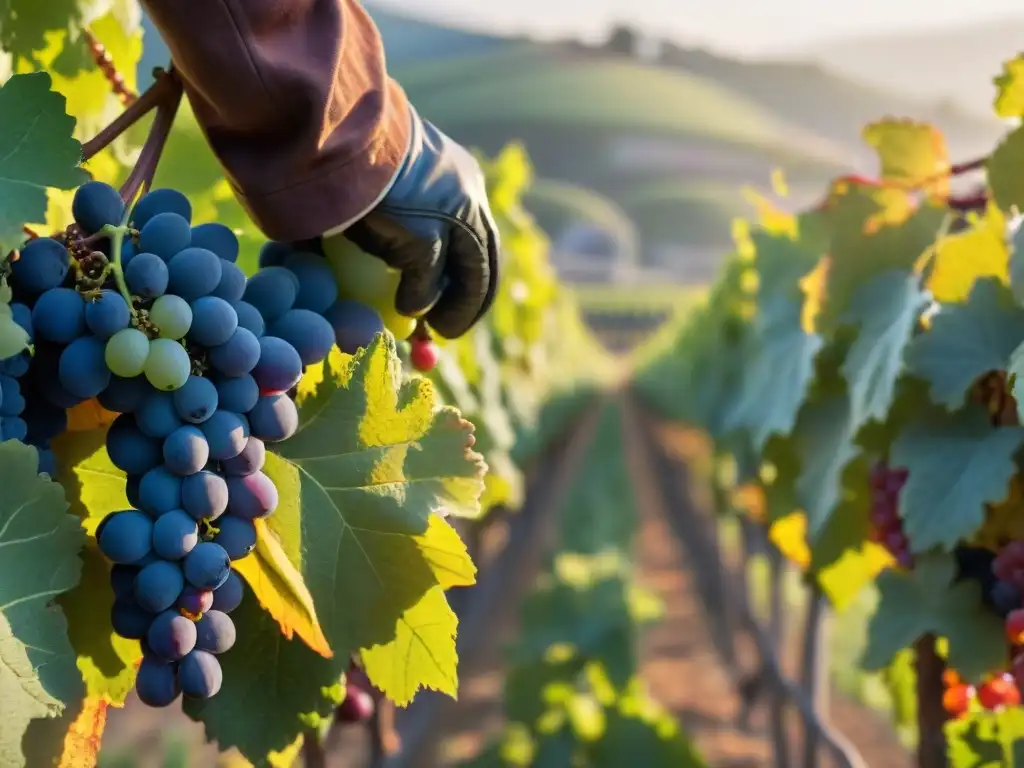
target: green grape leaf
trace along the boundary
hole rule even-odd
[[[82,146],[73,138],[74,120],[65,113],[65,97],[51,90],[51,77],[45,73],[13,76],[0,87],[0,113],[4,118],[0,133],[0,252],[5,253],[18,247],[24,239],[22,228],[25,223],[44,221],[47,209],[47,187],[69,189],[80,185],[89,178],[79,166]]]
[[[994,102],[994,109],[997,116],[1004,118],[1024,117],[1024,55],[1018,55],[1003,63],[1003,72],[992,80],[997,90]]]
[[[1008,496],[1010,479],[1016,472],[1014,454],[1024,441],[1024,427],[992,427],[986,410],[973,404],[955,413],[939,412],[909,424],[893,443],[889,464],[907,469],[909,476],[900,494],[900,514],[904,521],[904,530],[913,552],[923,552],[937,546],[948,550],[977,530],[984,520],[986,504],[1000,502]]]
[[[68,505],[61,485],[38,475],[38,454],[35,449],[13,440],[0,443],[0,483],[4,489],[0,503],[0,605],[0,723],[0,766],[24,766],[21,740],[32,719],[58,717],[68,705],[82,698],[82,684],[64,615],[52,599],[73,588],[79,582],[81,567],[79,553],[86,539],[77,519],[67,513]]]
[[[989,609],[982,604],[978,583],[974,581],[953,582],[957,566],[951,555],[931,553],[917,557],[913,571],[886,570],[878,578],[879,604],[868,625],[868,642],[862,663],[866,671],[880,670],[887,666],[899,651],[913,644],[919,638],[931,632],[948,640],[948,662],[967,680],[976,680],[1006,664],[1005,637],[1001,620]]]
[[[1024,161],[1024,126],[1019,126],[1007,135],[1003,139],[989,155],[986,165],[987,180],[995,202],[1005,212],[1010,213],[1015,209],[1024,211],[1024,178],[1015,171]]]
[[[772,435],[786,436],[792,431],[814,373],[814,360],[824,343],[819,335],[805,331],[801,324],[802,302],[781,296],[761,308],[756,324],[748,366],[744,373],[740,392],[733,410],[725,416],[725,430],[746,429],[749,433],[755,449],[761,450]]]
[[[951,768],[1003,768],[1022,765],[1021,760],[1024,756],[1021,751],[1024,740],[1024,711],[1019,707],[1011,707],[998,712],[980,711],[970,712],[967,716],[949,720],[943,728],[947,743],[947,755]]]
[[[14,321],[10,304],[12,292],[6,280],[0,276],[0,360],[5,360],[18,354],[29,347],[29,337],[26,331]]]
[[[944,305],[932,321],[929,331],[917,337],[908,344],[905,360],[909,373],[928,382],[931,399],[953,411],[963,405],[974,382],[989,371],[1006,370],[1011,355],[1024,338],[1024,308],[1017,306],[1008,288],[995,278],[977,281],[965,304]]]
[[[851,419],[854,430],[871,420],[884,421],[893,401],[897,381],[902,372],[904,350],[911,337],[916,321],[927,302],[918,277],[900,270],[879,274],[854,292],[849,310],[842,322],[857,326],[859,331],[840,369],[849,386]]]
[[[48,0],[42,3],[35,0],[5,0],[0,6],[0,46],[5,52],[22,59],[35,60],[34,53],[45,46],[47,33],[67,29],[81,20],[80,0]]]
[[[95,546],[88,546],[82,551],[83,567],[81,580],[76,587],[57,599],[67,618],[69,638],[77,654],[77,666],[84,680],[86,696],[98,698],[110,704],[121,707],[134,685],[137,664],[141,659],[141,649],[138,641],[124,639],[113,632],[108,619],[115,598],[110,585],[110,566]]]
[[[947,190],[949,161],[948,150],[944,135],[932,125],[904,119],[887,118],[868,125],[862,131],[863,140],[877,151],[881,165],[880,177],[908,187],[925,186],[931,194],[943,194]]]
[[[605,710],[605,726],[601,737],[588,746],[588,765],[594,768],[619,768],[630,765],[643,766],[671,766],[675,768],[707,768],[707,764],[690,738],[671,714],[645,696],[633,694],[624,698]]]
[[[85,529],[92,537],[101,521],[111,512],[128,508],[129,504],[126,493],[126,478],[123,472],[113,465],[105,449],[105,442],[108,426],[84,431],[66,432],[57,437],[52,444],[58,467],[57,479],[67,492],[71,511],[80,518]]]
[[[363,652],[369,677],[389,698],[404,703],[423,685],[455,696],[455,622],[440,591],[474,583],[476,571],[461,540],[443,516],[447,513],[475,516],[483,484],[484,463],[472,449],[472,426],[451,408],[435,409],[433,387],[422,377],[403,382],[393,337],[382,335],[351,359],[335,350],[323,366],[309,371],[299,393],[301,425],[297,433],[268,456],[267,471],[279,489],[279,507],[266,523],[313,598],[317,618],[334,656],[326,660],[298,640],[287,640],[274,617],[258,609],[238,618],[238,636],[250,645],[232,651],[233,672],[225,655],[225,687],[214,700],[187,709],[224,748],[235,746],[253,763],[291,743],[299,731],[298,716],[321,708],[319,690],[334,685],[352,653]],[[281,582],[269,572],[264,579],[246,579],[257,594],[256,606],[268,598],[258,592]],[[295,687],[292,676],[302,674],[302,685]]]
[[[794,445],[800,464],[800,472],[796,482],[797,500],[806,513],[809,537],[812,542],[821,534],[839,502],[844,470],[857,455],[858,450],[854,442],[855,433],[850,399],[846,393],[838,393],[807,402],[801,410],[793,435]]]

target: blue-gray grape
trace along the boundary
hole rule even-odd
[[[131,316],[129,308],[123,297],[116,291],[106,289],[101,291],[95,299],[86,303],[85,308],[85,322],[88,329],[92,334],[104,340],[108,339],[117,332],[129,326]]]
[[[178,698],[180,693],[176,666],[145,654],[136,675],[136,692],[142,702],[148,706],[156,708],[168,706]]]
[[[299,288],[293,308],[309,310],[320,315],[324,314],[327,310],[338,298],[338,288],[333,271],[326,259],[318,254],[306,252],[295,252],[286,258],[283,265],[297,277]]]
[[[257,533],[253,522],[234,515],[224,515],[218,521],[217,525],[219,531],[214,538],[214,542],[222,546],[231,560],[239,560],[249,554],[255,547],[257,540]]]
[[[159,188],[149,192],[140,199],[133,210],[130,218],[133,225],[140,230],[157,214],[170,212],[175,213],[191,223],[192,207],[186,196],[179,191],[167,188]]]
[[[135,580],[135,599],[141,607],[153,613],[158,613],[166,610],[175,604],[185,584],[181,567],[176,563],[160,559],[156,559],[142,567]]]
[[[189,222],[179,214],[172,212],[166,212],[157,214],[148,220],[145,225],[141,228],[138,242],[140,251],[152,253],[158,256],[165,261],[169,261],[174,255],[190,246],[192,231]]]
[[[72,202],[72,216],[87,235],[95,234],[106,226],[118,226],[124,215],[125,204],[118,191],[108,184],[97,181],[88,181],[76,190]]]
[[[140,607],[133,599],[116,599],[111,608],[111,626],[114,632],[121,637],[132,640],[140,640],[145,638],[155,615]]]
[[[155,617],[147,633],[146,639],[149,647],[157,656],[167,661],[177,661],[185,657],[196,646],[197,636],[197,626],[195,622],[174,610],[166,610]]]
[[[254,378],[250,374],[246,373],[238,376],[220,376],[214,381],[217,389],[220,407],[227,411],[238,413],[248,413],[256,404],[259,398],[259,388]]]
[[[185,558],[183,567],[185,577],[189,583],[198,588],[217,590],[227,579],[230,572],[230,559],[224,549],[216,543],[203,541],[199,543]]]
[[[86,399],[95,397],[101,393],[110,382],[111,374],[105,361],[105,344],[95,336],[81,336],[69,344],[60,355],[58,373],[60,384],[69,392],[79,398]]]
[[[203,223],[192,228],[192,245],[211,251],[224,260],[232,263],[236,262],[239,254],[239,243],[237,237],[231,229],[221,223]]]
[[[243,580],[236,571],[232,570],[227,579],[218,589],[213,592],[213,609],[228,615],[241,604],[245,594],[245,586]]]
[[[144,511],[155,518],[182,507],[183,503],[183,479],[172,473],[162,466],[158,466],[142,476],[139,486],[139,507]]]
[[[58,287],[46,291],[39,296],[32,310],[32,323],[38,338],[58,344],[69,344],[85,332],[85,302],[74,289]]]
[[[189,341],[207,348],[216,347],[226,343],[232,336],[238,326],[238,319],[237,314],[231,304],[221,298],[213,296],[202,296],[192,302],[191,306],[193,317],[188,336]]]
[[[284,267],[272,266],[260,270],[248,280],[243,300],[257,309],[266,323],[271,323],[292,308],[298,295],[299,281],[293,273]]]
[[[214,654],[221,654],[231,649],[236,641],[236,628],[230,616],[218,610],[214,609],[206,612],[196,624],[197,634],[196,647]]]
[[[108,431],[106,438],[106,447],[109,458],[114,465],[128,474],[142,475],[160,464],[162,459],[160,442],[146,436],[138,429],[134,417],[129,415],[121,415],[115,419]]]
[[[140,252],[130,262],[124,270],[125,281],[132,294],[147,299],[154,299],[162,295],[167,291],[169,283],[169,274],[168,265],[156,254]]]
[[[233,305],[237,315],[239,327],[245,328],[258,338],[265,334],[266,324],[260,312],[251,304],[245,301],[239,301]]]
[[[232,459],[241,453],[250,435],[250,428],[247,421],[241,415],[219,408],[210,418],[199,426],[207,441],[210,458],[219,461],[226,461]]]
[[[191,425],[185,425],[172,432],[165,440],[163,446],[163,458],[167,469],[176,474],[184,476],[193,474],[200,471],[210,459],[210,447],[203,433],[198,427]]]
[[[175,254],[168,263],[169,279],[168,287],[170,292],[190,302],[209,295],[219,284],[222,274],[222,260],[211,251],[201,248],[189,247]],[[195,326],[195,320],[193,320],[193,330]]]
[[[265,462],[266,450],[264,442],[256,437],[250,436],[239,454],[232,458],[221,462],[221,470],[227,476],[234,476],[241,477],[250,475],[262,469]]]
[[[183,478],[181,489],[181,506],[194,520],[214,520],[220,517],[227,508],[228,498],[228,490],[226,480],[208,469]]]
[[[67,249],[63,244],[52,238],[37,238],[28,242],[20,251],[19,258],[11,263],[12,279],[22,293],[34,296],[61,285],[69,270],[70,258]]]
[[[249,420],[252,435],[266,442],[279,442],[287,439],[294,435],[298,428],[299,422],[299,415],[295,402],[285,394],[261,396],[247,416]]]
[[[141,400],[134,413],[136,422],[140,431],[147,436],[158,439],[164,439],[181,426],[183,422],[175,405],[173,393],[158,391],[149,387],[148,392]]]
[[[199,542],[199,535],[198,526],[195,520],[183,510],[177,509],[166,513],[157,518],[153,527],[153,549],[158,556],[167,560],[179,560],[185,557]]]
[[[264,336],[259,339],[261,352],[259,361],[253,370],[252,374],[260,388],[262,394],[274,394],[286,392],[296,385],[301,378],[303,366],[298,353],[292,345],[281,339],[271,336]]]
[[[200,424],[208,419],[217,410],[219,398],[217,390],[213,383],[207,378],[192,375],[188,378],[183,386],[172,394],[173,402],[178,416],[184,421],[193,424]]]
[[[289,343],[297,352],[303,366],[313,365],[324,360],[335,343],[335,333],[331,324],[322,316],[310,310],[293,308],[270,324],[267,331],[270,337],[277,337]]]
[[[153,523],[146,515],[135,510],[124,510],[107,515],[102,524],[102,529],[97,530],[97,540],[98,546],[103,555],[113,562],[121,564],[131,564],[145,557],[151,550]]]
[[[233,304],[243,298],[247,280],[244,272],[236,264],[222,259],[222,272],[221,279],[211,295],[225,300]]]
[[[221,666],[216,657],[205,651],[196,649],[182,659],[178,667],[178,680],[182,693],[187,697],[201,699],[208,699],[214,696],[220,691],[223,680],[223,674]]]
[[[383,332],[385,328],[382,318],[375,309],[359,302],[348,300],[340,300],[330,307],[324,318],[330,323],[334,331],[337,345],[345,354],[354,354],[361,348],[367,347],[373,340],[376,335]]]
[[[243,327],[236,327],[231,337],[224,343],[211,349],[209,353],[209,362],[216,371],[225,376],[232,377],[244,376],[252,372],[259,362],[262,353],[259,339],[247,329]]]

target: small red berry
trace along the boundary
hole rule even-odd
[[[987,710],[995,710],[1019,704],[1020,700],[1020,695],[1012,675],[1004,673],[983,683],[978,690],[978,699],[981,706]]]
[[[1024,644],[1024,608],[1020,608],[1012,611],[1007,615],[1005,621],[1006,635],[1011,644],[1018,645]]]
[[[974,697],[975,692],[973,686],[959,683],[946,689],[943,695],[942,702],[944,710],[953,717],[960,717],[968,711],[971,699]]]
[[[429,340],[414,338],[410,343],[410,359],[413,366],[417,371],[424,373],[428,373],[433,370],[437,363],[439,357],[437,345]]]

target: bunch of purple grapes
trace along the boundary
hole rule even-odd
[[[4,362],[0,394],[9,407],[0,406],[4,436],[45,444],[66,427],[66,409],[93,398],[118,415],[107,433],[106,446],[111,462],[127,474],[127,495],[132,508],[108,514],[97,530],[98,547],[113,564],[111,580],[115,596],[111,619],[116,634],[141,641],[144,655],[135,687],[142,702],[164,707],[183,695],[203,699],[217,694],[223,679],[217,656],[233,646],[236,630],[229,615],[240,603],[246,590],[232,563],[250,554],[257,542],[256,521],[273,514],[278,502],[277,488],[263,470],[267,443],[286,440],[299,428],[299,413],[290,394],[307,366],[323,361],[335,344],[352,354],[385,328],[377,312],[358,303],[339,300],[334,273],[320,252],[269,242],[260,254],[261,269],[248,280],[236,263],[240,246],[234,232],[220,224],[191,225],[191,205],[181,192],[161,188],[143,196],[129,215],[116,189],[94,181],[77,190],[73,205],[78,239],[39,238],[26,244],[12,270],[15,319],[34,336],[35,353]],[[14,375],[28,376],[39,402],[20,403]],[[14,412],[33,411],[32,419],[20,419]],[[116,230],[127,219],[129,231]]]
[[[870,519],[872,539],[885,547],[902,567],[908,569],[913,568],[913,558],[909,548],[909,542],[903,530],[902,521],[899,515],[899,495],[908,477],[907,469],[893,468],[883,461],[879,461],[873,468],[870,475],[871,501]]]

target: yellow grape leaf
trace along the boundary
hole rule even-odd
[[[940,239],[933,250],[933,267],[927,286],[936,301],[948,303],[965,301],[977,280],[987,277],[995,277],[1008,285],[1010,256],[1006,238],[1006,217],[996,205],[990,203],[983,216],[972,215],[969,229]]]
[[[419,641],[431,644],[406,667],[402,678],[370,679],[390,698],[400,698],[417,686],[432,686],[454,676],[454,633],[424,633],[425,624],[450,620],[441,590],[475,581],[475,567],[445,514],[477,515],[485,468],[482,458],[472,450],[473,428],[452,408],[435,409],[432,385],[424,378],[403,379],[393,337],[381,334],[369,346],[345,361],[333,355],[324,367],[320,386],[300,398],[300,428],[292,438],[274,446],[274,455],[268,458],[268,473],[279,485],[279,506],[267,522],[313,599],[319,624],[334,656],[326,660],[297,638],[284,638],[279,622],[259,605],[268,599],[247,597],[233,614],[240,638],[233,652],[221,656],[225,682],[218,696],[204,703],[185,703],[186,712],[205,726],[207,737],[257,763],[290,745],[313,715],[328,712],[331,705],[322,692],[340,679],[353,652],[374,648],[376,669],[399,669],[398,655],[408,651],[407,627],[415,627]]]
[[[771,525],[769,531],[769,538],[781,552],[785,559],[797,566],[801,570],[806,570],[810,562],[810,551],[807,545],[807,523],[805,514],[800,511],[794,511],[775,520]]]
[[[64,742],[62,753],[57,764],[57,768],[93,768],[97,762],[110,704],[102,698],[89,696],[84,699],[81,710],[68,729]]]
[[[866,126],[862,132],[863,139],[878,153],[881,165],[880,177],[908,188],[922,188],[932,196],[948,196],[949,182],[948,172],[950,167],[948,148],[944,137],[938,129],[929,124],[900,119],[889,118]]]
[[[1024,166],[1024,124],[1011,132],[1001,141],[991,153],[986,164],[988,184],[997,205],[1008,215],[1024,209],[1024,176],[1018,170]]]
[[[457,617],[448,605],[442,587],[435,587],[399,619],[395,638],[386,645],[377,645],[362,650],[361,655],[366,673],[378,688],[387,692],[389,698],[399,706],[407,706],[420,688],[431,688],[457,699],[457,659],[455,642],[457,630]],[[439,649],[443,655],[438,657]]]
[[[142,656],[139,641],[123,639],[112,631],[109,619],[115,596],[110,586],[110,567],[91,540],[89,545],[82,551],[83,567],[81,580],[76,588],[57,599],[68,621],[68,633],[77,655],[76,662],[85,684],[87,698],[98,699],[118,707],[123,705],[134,684],[137,666]]]
[[[295,633],[313,650],[328,659],[333,653],[318,621],[313,600],[300,574],[287,556],[278,537],[269,530],[263,520],[257,520],[257,546],[251,555],[235,563],[234,567],[249,584],[263,608],[278,621],[283,635],[290,639]],[[276,481],[280,473],[268,472]]]
[[[993,81],[997,89],[994,105],[995,113],[1002,118],[1024,117],[1024,54],[1020,54],[1003,63],[1003,72],[995,77]]]
[[[82,432],[109,426],[118,415],[102,407],[97,400],[93,398],[85,401],[67,411],[68,425],[67,430],[71,432]]]
[[[82,432],[65,432],[53,441],[52,446],[57,460],[58,474],[57,479],[67,491],[72,512],[80,517],[88,534],[94,537],[96,528],[105,516],[113,511],[130,507],[125,491],[126,481],[125,474],[115,467],[110,460],[105,448],[106,427]]]

